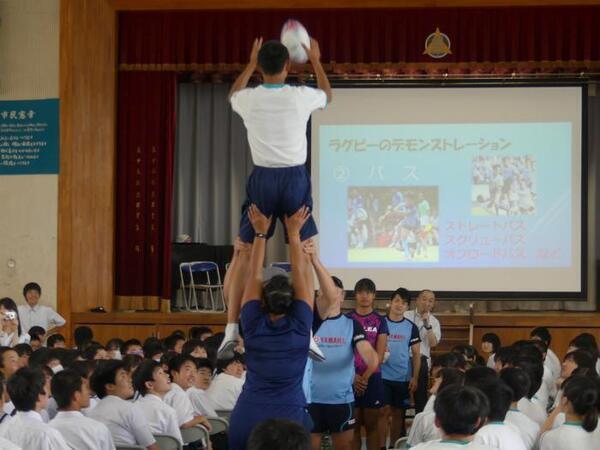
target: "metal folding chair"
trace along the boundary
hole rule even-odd
[[[394,447],[395,450],[406,450],[408,447],[407,443],[408,437],[405,436],[400,438],[395,442]]]
[[[172,436],[168,435],[154,435],[157,444],[161,450],[182,450],[182,446],[178,439]]]
[[[229,422],[232,412],[231,410],[217,410],[215,411],[220,419],[221,417]]]
[[[211,425],[212,428],[210,432],[211,435],[216,434],[223,432],[227,432],[229,427],[229,423],[227,422],[229,421],[224,418],[218,417],[208,417],[207,419]]]
[[[288,262],[274,262],[270,264],[270,267],[276,267],[284,270],[287,272],[291,272],[292,268],[291,269],[291,264]]]
[[[199,290],[207,292],[207,298],[210,302],[210,308],[204,308],[214,311],[225,311],[226,307],[224,299],[223,286],[218,266],[215,262],[209,261],[196,261],[194,262],[185,262],[180,264],[179,268],[185,306],[187,310],[191,310],[193,306],[197,312],[200,308],[197,291]],[[219,305],[217,310],[216,304]],[[217,304],[215,301],[216,296]]]
[[[184,445],[190,444],[189,443],[198,441],[202,439],[205,444],[208,444],[210,441],[210,434],[206,428],[201,425],[197,425],[192,427],[184,429],[181,429],[182,436]]]

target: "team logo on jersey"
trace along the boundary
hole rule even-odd
[[[377,333],[378,329],[376,326],[365,326],[364,329],[367,333]]]

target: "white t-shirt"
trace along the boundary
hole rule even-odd
[[[472,442],[462,441],[446,440],[442,439],[442,440],[431,441],[419,444],[414,447],[410,447],[411,450],[456,450],[460,449],[473,450],[494,450],[490,447],[473,441]]]
[[[14,333],[8,334],[1,331],[0,332],[0,346],[7,346],[12,347],[12,342]],[[30,343],[31,338],[29,334],[24,332],[20,335],[19,335],[17,343],[19,344],[24,343]]]
[[[215,410],[233,410],[244,385],[244,380],[222,372],[214,378],[206,392]]]
[[[230,99],[232,109],[240,115],[246,127],[253,161],[256,166],[269,167],[285,167],[298,166],[305,163],[307,155],[306,126],[312,112],[320,108],[324,108],[327,103],[327,97],[324,91],[304,86],[262,84],[255,88],[248,88],[235,92]]]
[[[151,433],[149,425],[144,414],[132,403],[115,396],[109,395],[100,400],[96,407],[87,413],[87,416],[106,425],[112,434],[113,439],[115,446],[139,445],[147,447],[153,444],[155,440]]]
[[[55,310],[48,306],[38,304],[33,308],[27,304],[27,305],[18,305],[19,318],[21,323],[22,331],[27,332],[32,326],[39,326],[43,328],[47,331],[53,328],[63,326],[66,322],[64,318],[58,314]]]
[[[486,366],[490,368],[495,369],[495,353],[494,353],[489,356],[487,361]]]
[[[115,450],[115,446],[110,431],[104,424],[90,418],[86,417],[79,411],[59,411],[49,425],[59,431],[72,450]]]
[[[180,427],[194,418],[194,409],[188,397],[183,389],[177,383],[171,383],[171,389],[165,396],[163,400],[166,404],[170,406],[177,412],[178,424]]]
[[[515,428],[518,429],[525,445],[528,450],[532,450],[536,445],[540,430],[540,425],[534,421],[522,412],[517,409],[510,409],[507,413],[505,420],[506,423],[511,425]]]
[[[495,449],[504,450],[527,450],[519,431],[512,426],[503,422],[490,422],[478,430],[474,437],[474,441],[488,446]]]
[[[561,363],[559,359],[555,353],[549,348],[548,349],[544,363],[548,366],[551,371],[552,378],[555,380],[560,377],[561,369]]]
[[[34,411],[24,412],[20,411],[10,420],[10,425],[0,426],[0,436],[25,449],[46,450],[69,450],[70,448],[60,433],[60,432],[43,422],[41,415]]]
[[[428,358],[430,368],[431,366],[431,349],[427,338],[428,330],[425,329],[423,321],[420,315],[414,310],[404,312],[404,317],[414,322],[417,327],[418,328],[421,340],[420,347],[420,353]],[[437,318],[430,313],[429,316],[429,323],[436,338],[438,345],[441,339],[441,328],[440,323]]]
[[[429,412],[433,413],[434,411],[434,406],[436,395],[434,394],[429,397],[427,402],[423,410],[423,412]]]
[[[23,449],[10,441],[4,438],[0,437],[0,450],[21,450]]]
[[[547,413],[545,409],[539,404],[533,402],[525,397],[524,396],[517,404],[518,409],[527,416],[535,422],[541,427],[544,423],[547,417]]]
[[[152,394],[148,394],[136,401],[135,405],[142,410],[148,421],[151,431],[153,435],[168,435],[174,437],[183,445],[183,441],[179,425],[176,411],[168,405],[158,396]]]
[[[442,437],[441,430],[435,426],[435,412],[427,412],[423,411],[415,416],[408,435],[407,443],[412,447],[421,443],[436,440],[440,440]]]
[[[218,417],[218,416],[206,391],[195,387],[190,387],[186,392],[194,408],[195,415],[199,415],[207,417]]]
[[[598,433],[585,431],[581,426],[577,424],[565,423],[556,429],[545,432],[540,439],[540,450],[596,450],[600,448],[600,442]]]

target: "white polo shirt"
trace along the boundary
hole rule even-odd
[[[540,450],[595,450],[600,448],[600,434],[596,432],[588,432],[582,428],[580,424],[566,422],[558,428],[545,432],[540,439]]]
[[[4,438],[0,437],[0,450],[21,450],[23,449],[10,441]]]
[[[414,322],[418,329],[421,340],[420,347],[420,353],[428,358],[429,366],[431,368],[431,349],[427,337],[428,330],[424,329],[424,323],[419,313],[415,310],[411,310],[404,313],[404,317]],[[438,345],[441,339],[441,326],[438,319],[430,313],[429,316],[429,323],[436,338]]]
[[[190,400],[183,389],[177,383],[171,383],[171,389],[164,397],[164,402],[175,410],[177,414],[179,428],[180,427],[194,418],[194,409]]]
[[[429,412],[433,413],[434,411],[434,405],[436,396],[437,395],[433,394],[428,398],[428,400],[423,410],[423,412]]]
[[[507,413],[505,420],[506,423],[511,425],[515,428],[518,429],[525,445],[528,450],[532,450],[536,446],[540,430],[540,425],[527,416],[522,412],[517,409],[510,409]]]
[[[73,449],[82,450],[115,450],[112,436],[108,428],[102,423],[84,416],[80,411],[59,411],[56,415],[54,419],[50,421],[49,425],[60,432],[69,446]]]
[[[195,387],[192,387],[186,391],[186,392],[194,408],[195,415],[199,415],[207,417],[218,417],[210,399],[207,394],[206,391]]]
[[[422,411],[415,416],[408,435],[407,443],[412,447],[421,443],[436,440],[440,440],[442,437],[441,430],[435,426],[435,413]]]
[[[53,328],[62,326],[66,323],[65,319],[61,316],[52,308],[44,305],[39,304],[32,308],[29,304],[18,306],[19,317],[23,331],[26,332],[33,326],[39,326],[43,328],[47,331]]]
[[[115,446],[139,445],[146,447],[152,445],[155,441],[146,418],[144,414],[132,403],[112,395],[108,395],[102,399],[92,410],[87,413],[87,417],[98,421],[106,425],[111,433]]]
[[[504,450],[527,450],[519,431],[512,426],[504,422],[490,422],[479,429],[475,435],[474,440],[479,443],[495,449]]]
[[[168,405],[159,397],[153,394],[148,394],[136,400],[135,405],[142,410],[146,417],[153,435],[168,435],[174,437],[183,445],[183,441],[179,425],[176,411]]]
[[[493,450],[491,447],[474,442],[460,441],[450,440],[440,439],[442,440],[431,441],[419,444],[414,447],[410,447],[411,450],[457,450],[461,449],[470,450]]]
[[[60,432],[43,422],[41,415],[37,412],[33,411],[24,412],[18,411],[14,417],[10,420],[10,425],[0,427],[0,436],[25,449],[30,450],[70,450],[70,448],[60,433]]]
[[[222,372],[214,378],[206,392],[215,410],[233,410],[241,393],[244,383],[244,379],[235,377]]]
[[[552,376],[554,380],[558,379],[560,377],[561,369],[561,363],[559,359],[555,353],[549,348],[547,350],[545,361],[544,361],[551,371]]]
[[[547,413],[545,409],[539,404],[533,402],[525,397],[524,396],[517,404],[518,409],[527,416],[535,422],[541,427],[544,423],[547,417]]]
[[[7,346],[12,347],[12,342],[14,333],[8,334],[0,331],[0,346]],[[30,343],[31,338],[28,333],[23,332],[21,335],[19,335],[17,343],[19,344],[24,343]],[[24,328],[21,329],[24,330]]]
[[[304,86],[292,86],[285,84],[278,85],[272,84],[262,84],[255,88],[248,88],[235,92],[230,99],[232,109],[242,117],[247,130],[248,140],[254,164],[263,167],[288,167],[301,165],[305,163],[307,155],[306,126],[312,112],[320,108],[325,108],[327,101],[327,97],[324,91]]]

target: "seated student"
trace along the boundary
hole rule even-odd
[[[0,426],[8,422],[12,417],[10,413],[4,410],[5,406],[5,401],[8,397],[5,387],[6,383],[4,376],[0,372]],[[11,406],[10,409],[14,411],[14,406]]]
[[[530,387],[527,395],[518,402],[518,409],[541,426],[543,425],[547,417],[547,413],[545,408],[532,400],[542,384],[543,372],[543,363],[533,358],[529,357],[516,356],[511,359],[511,366],[523,369],[527,374],[530,381]]]
[[[164,397],[165,403],[172,407],[177,413],[179,427],[183,429],[192,427],[200,424],[211,430],[210,424],[205,417],[196,415],[191,402],[185,391],[193,386],[196,370],[196,366],[193,358],[183,355],[177,355],[169,361],[169,371],[172,381],[171,388]]]
[[[212,363],[206,358],[195,358],[196,368],[197,368],[193,386],[189,388],[186,392],[194,408],[194,414],[207,417],[217,417],[217,414],[213,406],[211,401],[206,392],[211,383],[213,368]]]
[[[1,299],[0,300],[0,346],[8,346],[13,347],[20,343],[29,343],[31,337],[24,331],[26,330],[21,324],[20,318],[17,306],[15,302],[10,298],[6,297]]]
[[[545,359],[544,364],[547,365],[551,373],[553,379],[555,380],[559,377],[560,373],[561,365],[560,361],[556,354],[551,350],[550,346],[552,339],[551,335],[547,327],[535,327],[530,333],[530,339],[535,340],[539,340],[543,342],[546,346],[547,350]]]
[[[167,351],[172,351],[178,354],[182,354],[182,349],[185,342],[185,338],[177,334],[173,334],[164,339],[164,343]]]
[[[105,360],[109,359],[108,354],[103,346],[96,342],[91,342],[82,353],[82,356],[87,360]]]
[[[186,341],[182,348],[182,354],[191,356],[195,358],[207,358],[208,354],[207,353],[206,346],[204,342],[198,339],[193,339]]]
[[[18,306],[20,319],[24,329],[29,329],[37,325],[45,330],[47,334],[53,334],[56,328],[63,326],[67,321],[61,316],[51,307],[39,304],[41,295],[41,288],[39,284],[31,282],[25,285],[23,289],[23,295],[27,304]]]
[[[142,411],[146,417],[153,435],[168,435],[174,437],[183,445],[183,441],[178,422],[176,411],[171,407],[165,403],[163,399],[166,393],[171,390],[171,384],[168,373],[164,372],[160,363],[152,360],[146,360],[135,370],[133,378],[133,384],[135,389],[141,396],[135,403]]]
[[[124,342],[122,339],[117,338],[113,338],[107,342],[106,346],[106,350],[109,357],[114,360],[122,360],[121,348]]]
[[[48,401],[49,391],[45,390],[46,381],[44,373],[40,369],[21,368],[10,377],[7,384],[8,393],[17,411],[16,415],[10,420],[10,424],[0,427],[0,436],[25,449],[46,450],[65,450],[69,448],[61,434],[55,429],[44,423],[40,412],[45,408]]]
[[[144,342],[143,346],[144,358],[153,360],[159,362],[166,350],[165,344],[159,339],[155,337],[148,337]]]
[[[45,331],[44,329],[40,327],[35,326],[29,329],[28,334],[30,337],[29,343],[33,351],[37,350],[44,347],[44,343]]]
[[[66,348],[66,343],[65,339],[63,335],[57,333],[52,335],[47,338],[46,344],[48,348]]]
[[[17,353],[18,357],[18,366],[19,368],[23,367],[27,367],[29,364],[29,359],[33,351],[30,345],[25,343],[15,345],[13,348]]]
[[[501,347],[501,343],[500,339],[497,334],[493,333],[487,333],[482,336],[481,350],[485,353],[489,355],[487,361],[486,365],[491,368],[495,368],[495,354],[497,350]]]
[[[125,354],[122,360],[123,364],[123,368],[127,371],[130,377],[132,376],[135,370],[143,361],[143,357],[137,354]]]
[[[465,386],[453,385],[439,391],[434,404],[435,418],[435,426],[441,429],[442,439],[423,443],[411,448],[411,450],[452,450],[457,449],[480,450],[491,450],[488,446],[474,442],[473,438],[484,417],[488,414],[489,406],[486,398],[481,392],[474,388]]]
[[[479,366],[485,364],[481,364],[483,361],[476,349],[476,348],[470,345],[457,345],[452,348],[452,352],[458,353],[462,355],[466,361],[467,369]]]
[[[518,409],[518,402],[525,397],[529,390],[530,382],[526,372],[519,368],[507,367],[501,371],[499,375],[501,380],[505,382],[512,391],[512,399],[511,406],[506,416],[505,422],[510,425],[518,429],[527,449],[530,450],[537,448],[537,444],[540,426]]]
[[[596,367],[595,365],[596,372],[600,374],[600,352],[597,343],[596,339],[593,334],[587,333],[582,333],[570,341],[569,346],[567,353],[576,350],[585,350],[592,354],[596,359]]]
[[[562,388],[563,394],[557,410],[564,412],[566,419],[565,423],[552,431],[553,414],[548,419],[544,425],[540,439],[540,450],[549,450],[594,449],[598,448],[598,408],[600,393],[597,380],[583,375],[575,375],[564,381]]]
[[[244,367],[240,359],[239,354],[230,359],[221,359],[217,361],[217,374],[212,381],[206,392],[215,410],[233,410],[244,385]]]
[[[74,331],[74,336],[75,348],[80,351],[83,351],[93,340],[93,332],[91,328],[87,326],[77,326]]]
[[[82,381],[86,386],[86,388],[89,393],[89,406],[85,407],[81,409],[82,414],[86,415],[90,411],[96,406],[99,400],[95,393],[91,389],[89,383],[89,379],[96,367],[96,361],[86,361],[73,361],[69,364],[68,368],[77,372],[82,377]],[[58,406],[54,397],[51,397],[48,402],[47,408],[46,409],[49,419],[53,419],[58,412]]]
[[[112,436],[108,428],[102,423],[84,416],[80,410],[90,407],[90,399],[88,383],[84,381],[80,373],[71,369],[67,369],[53,376],[51,383],[51,389],[58,408],[58,413],[48,424],[61,433],[70,448],[80,450],[115,450]]]
[[[100,363],[90,378],[90,386],[101,400],[96,407],[87,413],[88,417],[103,423],[107,426],[111,433],[116,446],[140,445],[150,450],[160,450],[153,437],[147,420],[142,411],[127,400],[133,396],[133,389],[130,376],[124,368],[123,362],[111,360]]]
[[[441,431],[435,424],[435,414],[433,406],[431,411],[424,410],[416,415],[414,419],[408,435],[407,443],[412,447],[420,443],[434,440],[442,438]],[[433,398],[435,403],[436,394],[447,387],[455,385],[462,386],[465,378],[464,373],[454,368],[443,368],[436,373],[436,378],[434,378],[434,383],[431,389],[432,394],[430,398]]]
[[[431,377],[434,381],[434,387],[435,385],[435,380],[438,379],[438,372],[445,368],[452,368],[460,371],[464,373],[466,370],[466,362],[461,354],[450,352],[433,357],[431,369]],[[435,399],[435,393],[432,388],[429,392],[431,394],[428,399],[422,412],[434,412],[433,407]]]
[[[512,401],[512,390],[500,379],[482,381],[473,385],[481,390],[488,399],[490,407],[486,424],[477,431],[474,440],[477,442],[499,450],[527,450],[519,431],[505,422],[505,418]]]
[[[504,368],[510,366],[511,359],[515,357],[516,353],[513,347],[501,347],[496,350],[494,357],[494,368],[496,372],[500,372]]]
[[[121,353],[123,357],[129,354],[137,355],[143,358],[144,356],[142,344],[138,339],[130,339],[125,341],[121,347]]]
[[[0,372],[3,374],[5,379],[8,380],[12,374],[16,372],[19,368],[19,357],[16,351],[9,347],[0,347]]]
[[[211,328],[206,326],[196,326],[190,328],[188,335],[189,340],[198,340],[203,341],[212,336],[213,332]]]
[[[294,450],[311,450],[310,436],[304,427],[293,421],[281,419],[269,419],[256,425],[249,437],[247,446],[247,450],[273,450],[277,449]]]

